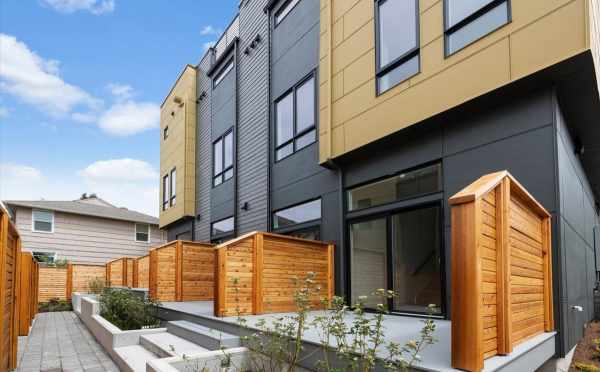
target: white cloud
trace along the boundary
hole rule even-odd
[[[210,42],[206,42],[203,44],[203,48],[205,52],[206,51],[215,45],[216,41],[208,41]]]
[[[29,49],[27,45],[10,35],[0,33],[0,84],[0,89],[16,97],[29,104],[37,106],[43,111],[53,116],[62,116],[69,113],[76,107],[86,107],[90,109],[99,109],[101,102],[79,87],[66,83],[59,75],[59,63],[54,60],[45,60]]]
[[[204,36],[213,35],[218,35],[222,32],[218,29],[217,29],[211,25],[206,25],[208,26],[204,26],[203,28],[200,32],[200,34]]]
[[[134,94],[134,90],[130,85],[117,83],[108,83],[107,88],[111,93],[117,100],[127,100],[131,99]]]
[[[114,11],[115,7],[115,0],[40,0],[45,4],[62,13],[70,14],[79,11],[88,11],[93,14],[98,15]]]
[[[44,174],[38,169],[27,165],[8,163],[0,164],[0,200],[37,200],[41,199],[52,200],[74,200],[84,193],[95,193],[100,197],[113,204],[154,216],[158,215],[159,204],[158,173],[152,165],[144,161],[133,159],[115,159],[95,162],[84,169],[74,172]],[[63,182],[66,178],[70,182]]]
[[[159,127],[160,119],[160,106],[154,103],[144,102],[140,103],[129,101],[122,103],[118,103],[114,105],[101,116],[98,123],[101,129],[110,134],[118,136],[127,136],[139,133],[151,129]]]
[[[129,182],[146,181],[150,180],[158,182],[159,177],[158,173],[151,164],[141,160],[127,158],[123,159],[114,159],[94,162],[79,173],[86,181],[98,183],[119,181],[122,182]]]

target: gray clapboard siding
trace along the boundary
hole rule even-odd
[[[147,254],[150,248],[160,245],[165,243],[164,233],[155,226],[150,226],[150,243],[135,242],[135,222],[122,221],[60,212],[54,212],[54,233],[32,232],[32,209],[20,207],[15,209],[15,220],[22,239],[22,247],[24,251],[56,252],[59,257],[75,263],[92,263],[103,264],[110,260],[125,256],[142,256]]]

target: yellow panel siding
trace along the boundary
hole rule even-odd
[[[324,162],[454,107],[589,49],[592,43],[594,57],[600,61],[600,42],[593,32],[599,28],[600,8],[593,0],[512,0],[512,22],[506,25],[446,58],[444,54],[444,5],[442,0],[420,0],[420,38],[421,72],[379,96],[375,95],[375,67],[374,0],[321,0],[320,111],[320,161]],[[333,57],[331,61],[333,82],[330,86],[329,56],[330,40]],[[333,22],[332,36],[328,26]]]
[[[160,145],[161,151],[160,182],[160,227],[165,226],[185,216],[193,216],[195,212],[195,171],[196,115],[196,71],[193,67],[188,65],[184,69],[161,107],[161,122]],[[172,168],[176,168],[176,204],[163,212],[163,177],[171,172]],[[163,139],[164,128],[168,126],[168,140]],[[182,104],[173,101],[175,97],[181,98]]]

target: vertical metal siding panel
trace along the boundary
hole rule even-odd
[[[266,231],[268,216],[267,204],[268,198],[268,134],[269,116],[268,93],[268,35],[269,19],[263,10],[268,0],[244,1],[240,7],[239,21],[240,25],[239,56],[239,107],[238,130],[238,214],[238,234],[259,230]],[[244,50],[251,44],[258,34],[261,40],[254,49],[250,48],[248,55],[244,54]],[[246,211],[239,209],[247,201],[250,208]]]
[[[210,67],[210,57],[208,53],[198,66],[197,96],[201,96],[204,92],[207,95],[198,103],[197,128],[197,146],[196,199],[196,214],[200,217],[196,219],[195,227],[195,239],[198,241],[210,241],[210,209],[211,173],[211,142],[211,101],[212,97],[211,80],[205,75]]]

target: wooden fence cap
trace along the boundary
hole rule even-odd
[[[497,172],[488,174],[481,177],[457,193],[449,199],[449,205],[457,205],[472,202],[478,199],[480,199],[491,191],[502,182],[506,178],[510,179],[511,191],[523,198],[529,205],[533,211],[544,217],[548,217],[552,216],[512,175],[507,170]]]

